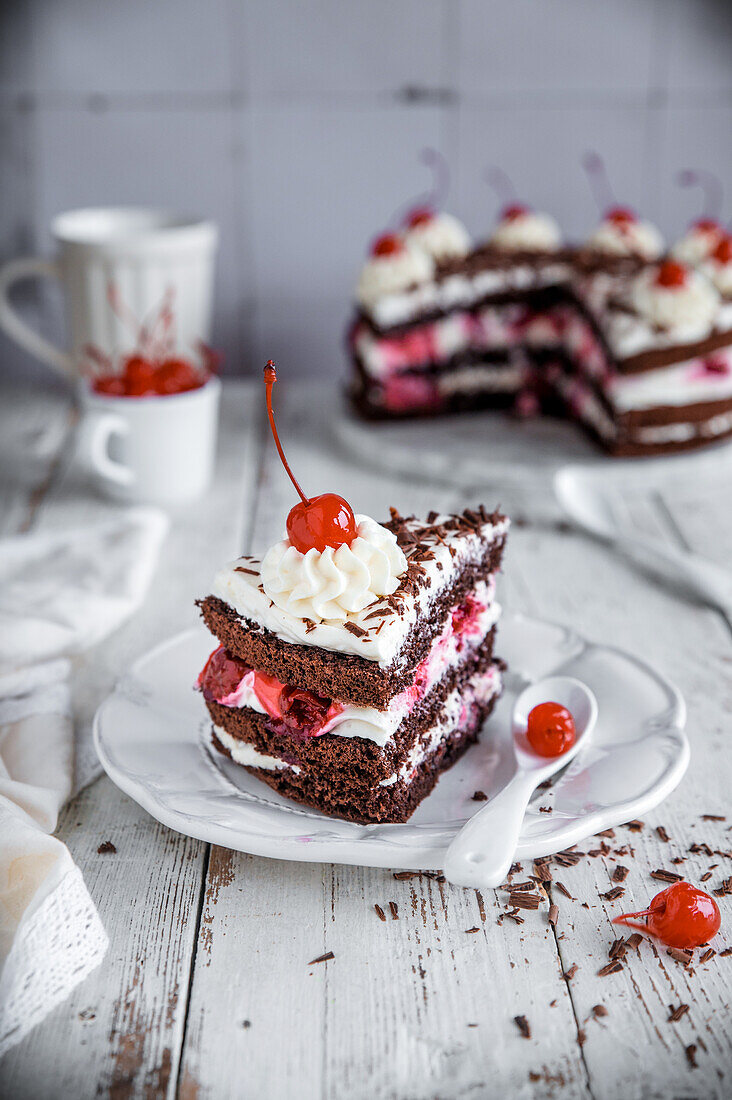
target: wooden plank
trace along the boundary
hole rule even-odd
[[[590,637],[619,645],[649,660],[679,685],[687,701],[693,761],[678,791],[648,817],[641,833],[618,829],[606,842],[614,849],[631,843],[634,856],[600,855],[555,873],[577,900],[571,901],[553,891],[560,913],[558,927],[560,955],[565,971],[575,963],[579,968],[569,984],[577,1019],[586,1036],[583,1052],[596,1100],[658,1095],[729,1096],[732,1038],[721,1022],[727,1015],[729,979],[723,958],[687,971],[646,939],[637,955],[631,951],[622,971],[600,978],[596,972],[608,961],[608,950],[618,931],[609,918],[619,912],[642,908],[665,885],[649,877],[654,868],[672,869],[697,884],[710,864],[717,864],[710,886],[732,873],[732,860],[689,854],[689,846],[702,841],[725,851],[731,847],[726,823],[701,822],[702,813],[725,813],[730,782],[730,762],[724,746],[726,700],[732,699],[732,650],[728,629],[720,616],[670,594],[603,547],[575,536],[528,529],[513,532],[508,560],[509,587],[517,599],[527,598],[532,612],[569,623]],[[632,515],[638,529],[663,536],[667,530],[666,517],[646,507]],[[623,896],[611,902],[599,898],[612,887],[611,874],[618,863],[630,867]],[[669,1023],[670,1005],[690,1004],[690,1011],[678,1023]],[[685,1049],[693,1045],[698,1068],[691,1068]],[[712,516],[706,515],[705,538],[713,540]],[[665,844],[655,830],[663,825],[672,839]],[[592,1009],[600,1003],[609,1015],[596,1018]],[[584,851],[599,849],[600,840],[579,846]],[[732,941],[728,929],[721,945]]]
[[[68,806],[58,835],[69,844],[95,899],[113,945],[100,969],[9,1055],[3,1070],[14,1089],[20,1081],[27,1089],[14,1095],[89,1097],[105,1093],[118,1097],[174,1095],[207,847],[159,826],[104,778]],[[177,510],[145,607],[110,639],[75,661],[74,705],[77,724],[85,725],[118,676],[131,661],[160,639],[195,622],[194,598],[206,591],[213,563],[239,552],[243,517],[251,508],[259,471],[259,411],[245,382],[225,386],[215,484],[204,500]],[[118,513],[118,506],[99,499],[70,455],[46,495],[37,501],[33,521],[40,530],[87,524]],[[103,839],[113,839],[119,854],[101,857],[96,850]],[[68,1057],[81,1044],[84,1057]]]
[[[111,945],[102,965],[0,1062],[0,1095],[48,1100],[70,1097],[86,1100],[101,1094],[118,1098],[172,1095],[183,1023],[188,968],[195,939],[198,903],[206,845],[178,836],[152,820],[105,778],[83,792],[64,812],[58,833],[82,870],[109,937]],[[103,841],[112,841],[117,852],[103,855],[96,851]]]
[[[486,898],[420,877],[401,882],[382,870],[280,863],[213,850],[190,999],[189,1021],[181,1067],[181,1095],[213,1098],[242,1096],[299,1097],[476,1096],[496,1087],[507,1095],[545,1095],[561,1082],[566,1096],[590,1095],[567,986],[561,976],[554,937],[547,923],[547,910],[527,914],[526,924],[496,923],[502,907],[494,891]],[[335,398],[323,391],[283,386],[277,397],[279,429],[291,464],[306,492],[338,491],[358,510],[385,519],[390,503],[409,513],[458,507],[460,492],[378,475],[337,446],[330,427],[339,414]],[[266,451],[252,543],[259,550],[280,536],[295,495],[271,446]],[[533,1026],[530,1040],[522,1037],[513,1019],[524,1014]],[[335,959],[309,967],[307,961],[333,950]],[[381,922],[374,905],[380,904],[387,919]],[[244,1066],[242,1080],[231,1067]]]

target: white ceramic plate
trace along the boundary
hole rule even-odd
[[[675,687],[643,662],[610,646],[594,645],[564,627],[521,616],[506,616],[500,626],[498,652],[509,662],[505,694],[477,744],[440,781],[407,824],[361,826],[334,819],[286,800],[210,747],[210,721],[200,696],[191,688],[213,644],[203,626],[172,638],[138,660],[97,712],[94,729],[96,747],[103,766],[113,781],[163,824],[188,835],[237,850],[274,858],[412,869],[441,869],[444,854],[457,829],[483,804],[471,799],[477,789],[491,796],[504,786],[513,771],[509,717],[515,696],[529,681],[558,672],[580,678],[594,690],[599,706],[599,723],[592,742],[546,792],[538,792],[525,819],[516,858],[526,858],[555,853],[594,833],[636,817],[662,801],[681,780],[689,760],[684,701]]]

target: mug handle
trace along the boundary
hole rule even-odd
[[[129,423],[122,417],[113,413],[97,412],[87,412],[82,443],[93,471],[102,478],[120,485],[129,486],[135,481],[134,471],[124,464],[112,459],[108,452],[109,439],[114,435],[125,436],[129,434]]]
[[[60,267],[56,262],[40,258],[28,257],[10,261],[0,268],[0,328],[4,329],[8,336],[32,355],[68,376],[74,374],[74,362],[71,356],[38,334],[23,321],[12,306],[9,297],[10,288],[15,282],[34,277],[44,276],[61,279]]]

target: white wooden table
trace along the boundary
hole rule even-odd
[[[604,548],[567,529],[547,493],[546,471],[564,446],[571,456],[593,454],[573,429],[546,424],[515,426],[487,416],[460,440],[478,462],[514,455],[516,470],[503,487],[500,503],[519,520],[511,533],[503,589],[505,605],[557,620],[646,657],[678,683],[687,698],[693,763],[679,790],[636,831],[623,827],[579,846],[586,855],[573,867],[554,867],[550,895],[560,912],[555,930],[547,923],[547,903],[519,924],[505,917],[506,893],[465,891],[426,876],[397,879],[384,870],[265,861],[182,837],[159,825],[103,777],[86,789],[66,808],[58,831],[82,869],[112,943],[103,965],[0,1063],[0,1096],[84,1100],[93,1096],[211,1098],[438,1098],[467,1097],[717,1098],[732,1096],[732,1038],[728,1005],[732,958],[717,955],[686,968],[646,939],[616,973],[600,978],[614,935],[608,916],[648,900],[664,884],[649,877],[654,868],[668,868],[716,889],[732,872],[730,822],[703,819],[729,810],[732,637],[724,618],[665,592]],[[237,551],[264,547],[279,535],[293,497],[265,430],[261,388],[239,383],[226,387],[216,486],[207,501],[176,513],[147,605],[126,627],[76,664],[75,703],[79,723],[87,722],[119,673],[143,650],[195,621],[194,597],[206,592],[214,568]],[[109,514],[112,507],[95,497],[71,461],[75,417],[64,397],[0,390],[1,521],[4,534],[80,523]],[[338,490],[360,510],[380,518],[392,503],[404,511],[459,508],[482,497],[492,506],[492,490],[429,485],[418,478],[373,471],[335,440],[343,423],[339,397],[332,389],[281,386],[279,422],[289,459],[308,491]],[[674,514],[662,504],[639,515],[637,524],[730,562],[732,522],[728,499],[726,510],[692,502]],[[623,900],[603,900],[618,862],[629,868]],[[721,948],[732,941],[732,905],[724,897]],[[669,1022],[670,1006],[690,1005],[678,1022]],[[521,1035],[516,1016],[527,1018],[531,1037]],[[108,839],[117,853],[97,853]],[[308,965],[328,951],[332,961]]]

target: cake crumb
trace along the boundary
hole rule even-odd
[[[478,802],[488,801],[488,796],[484,791],[480,790],[476,790],[472,796],[472,800]]]
[[[105,840],[98,846],[97,851],[98,854],[116,854],[117,850],[115,845],[109,840]]]

